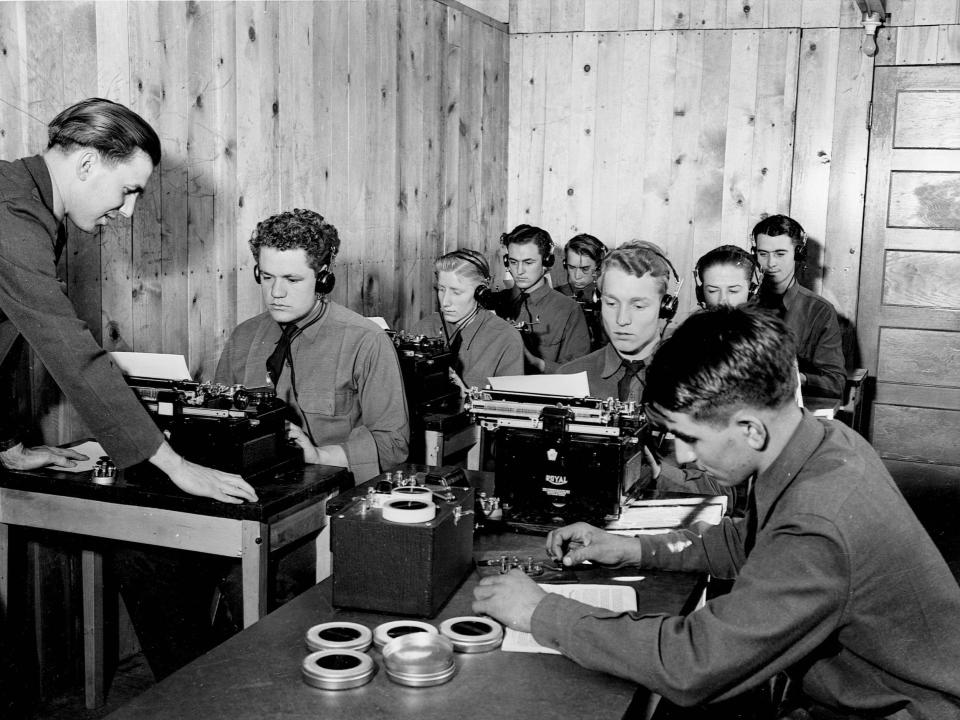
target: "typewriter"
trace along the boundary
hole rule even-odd
[[[231,386],[183,380],[179,381],[127,376],[127,381],[177,452],[194,462],[247,477],[266,471],[302,463],[302,453],[287,444],[285,427],[289,406],[275,395],[273,388],[248,388],[239,385]]]
[[[619,516],[622,499],[645,482],[643,447],[649,425],[636,403],[607,399],[554,396],[473,388],[469,393],[465,406],[483,429],[494,434],[492,450],[495,457],[496,491],[506,524],[520,531],[542,533],[575,521],[584,521],[601,526]]]

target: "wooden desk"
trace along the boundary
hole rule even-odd
[[[269,554],[322,528],[326,524],[325,503],[328,497],[353,482],[345,468],[309,466],[273,474],[262,480],[252,480],[259,497],[258,503],[228,504],[183,493],[162,474],[140,468],[120,475],[112,485],[97,485],[86,475],[46,470],[21,473],[0,473],[0,612],[9,605],[9,525],[66,532],[94,538],[135,542],[239,558],[242,564],[244,626],[250,626],[267,612]],[[91,708],[101,705],[104,697],[103,642],[102,555],[89,544],[81,550],[86,705]]]
[[[382,718],[485,720],[492,718],[621,718],[635,700],[643,709],[649,694],[628,681],[585,669],[563,656],[496,651],[480,654],[457,654],[458,673],[449,683],[435,687],[411,688],[395,684],[385,675],[379,650],[369,650],[379,669],[370,684],[345,691],[325,691],[306,685],[301,678],[300,665],[308,653],[303,637],[311,626],[335,619],[359,622],[372,628],[397,616],[335,609],[331,604],[331,580],[326,580],[194,661],[107,717],[111,720],[128,720],[200,717],[239,720],[281,716],[288,720],[327,718],[357,719]],[[645,571],[638,595],[638,611],[679,613],[700,590],[699,575]],[[432,622],[438,625],[445,618],[472,614],[470,605],[478,574],[473,572]],[[542,539],[531,536],[514,536],[510,549],[519,553],[521,544],[532,549],[531,555],[543,556]],[[504,548],[502,543],[484,538],[487,549]]]

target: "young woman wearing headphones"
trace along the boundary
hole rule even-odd
[[[489,377],[523,374],[523,342],[518,331],[510,324],[489,311],[493,304],[494,294],[490,288],[491,276],[487,261],[479,252],[467,249],[457,249],[438,258],[435,263],[437,297],[440,311],[421,320],[412,330],[416,333],[434,337],[443,336],[451,349],[456,351],[455,369],[466,387],[485,387]]]

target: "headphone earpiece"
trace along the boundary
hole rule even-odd
[[[551,243],[550,249],[546,255],[542,259],[543,266],[548,269],[553,267],[556,261],[555,250],[554,246]]]
[[[675,316],[679,306],[679,291],[683,284],[675,268],[669,259],[665,255],[654,248],[652,244],[644,243],[643,247],[647,250],[661,259],[670,269],[677,283],[676,291],[672,294],[666,292],[661,299],[659,314],[659,318],[669,321]]]
[[[496,304],[496,293],[486,284],[482,284],[475,287],[474,298],[480,307],[487,310],[495,308]]]
[[[694,268],[693,272],[695,283],[695,295],[698,305],[702,307],[706,305],[702,281],[699,275],[699,264]]]
[[[799,245],[794,246],[794,261],[797,263],[802,263],[806,262],[808,253],[807,248],[807,238],[804,232],[801,236],[801,241]]]
[[[334,288],[336,279],[334,273],[325,267],[316,275],[315,287],[314,292],[318,295],[328,295]],[[256,284],[261,284],[262,280],[258,262],[253,267],[253,274]]]

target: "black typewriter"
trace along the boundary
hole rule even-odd
[[[500,500],[504,522],[515,530],[542,534],[571,522],[583,521],[600,526],[619,515],[622,500],[643,475],[644,461],[642,449],[648,425],[636,404],[609,399],[563,397],[488,390],[472,390],[467,403],[469,410],[485,430],[494,434],[496,493]]]
[[[190,381],[173,381],[139,377],[127,377],[127,382],[136,393],[174,450],[193,462],[248,477],[266,470],[302,463],[302,453],[287,443],[285,425],[291,408],[277,397],[273,388],[248,388],[241,385],[228,386]]]

